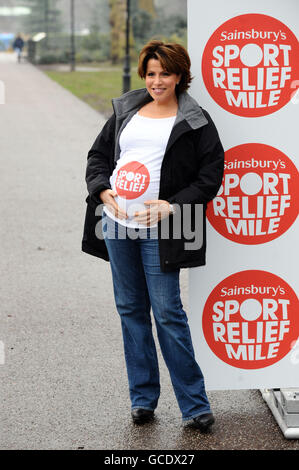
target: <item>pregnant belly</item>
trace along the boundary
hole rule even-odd
[[[118,195],[115,199],[120,208],[127,212],[128,218],[126,221],[126,225],[132,223],[135,212],[144,211],[150,207],[143,204],[145,201],[158,199],[160,180],[160,172],[155,168],[151,173],[145,165],[137,161],[131,161],[126,164],[121,166],[113,175],[111,179],[111,187],[116,191]]]
[[[127,164],[121,167],[118,171],[116,175],[114,183],[116,192],[118,193],[118,195],[126,199],[134,199],[138,198],[144,194],[147,190],[150,184],[151,179],[150,174],[146,166],[136,161],[132,161]]]

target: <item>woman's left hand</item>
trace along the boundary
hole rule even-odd
[[[150,226],[155,224],[161,220],[169,216],[171,212],[169,202],[165,200],[149,200],[144,202],[144,206],[145,205],[150,207],[145,211],[135,212],[134,216],[134,220],[139,223],[145,225]]]

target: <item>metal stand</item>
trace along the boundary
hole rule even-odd
[[[286,439],[299,439],[299,389],[294,389],[290,388],[288,389],[270,389],[260,390],[263,398],[269,407]]]

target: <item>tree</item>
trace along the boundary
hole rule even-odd
[[[132,26],[134,38],[138,46],[146,42],[151,34],[153,23],[153,19],[151,15],[146,11],[137,9],[132,16]]]
[[[139,9],[144,11],[148,13],[152,18],[156,17],[156,11],[155,7],[154,0],[138,0],[138,5]]]
[[[139,49],[147,40],[150,37],[153,23],[153,20],[156,13],[154,7],[152,0],[131,0],[131,7],[132,29],[133,34],[136,45]]]
[[[126,2],[123,0],[109,0],[110,14],[111,38],[111,60],[113,64],[119,63],[120,59],[124,57],[125,44],[126,18]]]
[[[90,20],[89,29],[92,34],[99,33],[100,33],[101,27],[100,28],[101,19],[101,15],[102,13],[100,7],[100,3],[97,1],[92,5],[91,10]]]
[[[187,26],[187,22],[185,18],[178,15],[173,15],[166,17],[161,11],[161,13],[153,25],[152,34],[161,36],[162,34],[164,38],[169,38],[174,35],[178,37],[184,38],[186,36]]]
[[[186,40],[186,22],[185,18],[178,15],[166,16],[163,9],[156,9],[154,0],[131,0],[131,16],[130,45],[133,58],[137,52],[151,38],[157,36],[164,40],[173,40],[185,44]],[[110,13],[111,57],[112,63],[117,63],[124,57],[125,45],[126,19],[126,0],[109,0]]]

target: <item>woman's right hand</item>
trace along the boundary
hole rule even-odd
[[[112,212],[114,216],[120,219],[127,219],[127,215],[125,211],[119,207],[114,198],[118,196],[117,192],[111,189],[106,189],[102,191],[101,191],[99,196],[102,201],[107,208]]]

